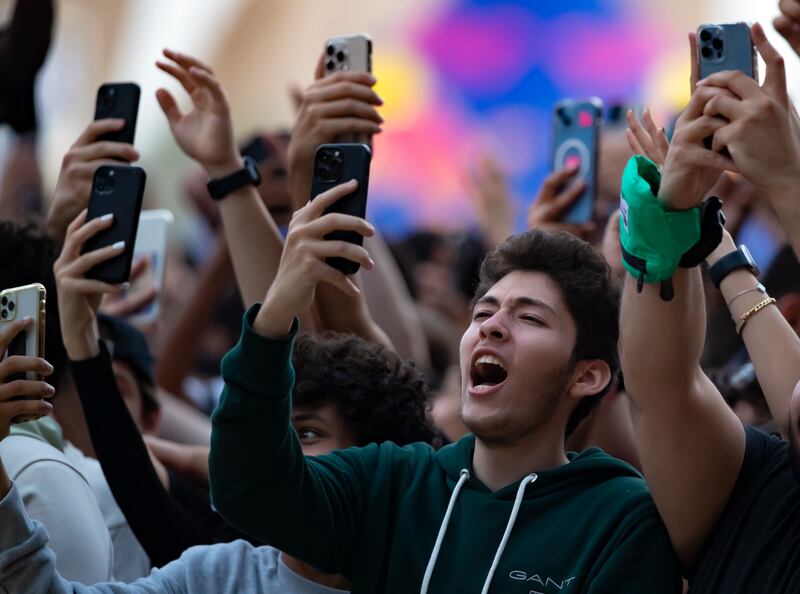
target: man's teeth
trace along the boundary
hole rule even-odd
[[[507,371],[505,367],[502,363],[498,358],[491,355],[482,355],[477,359],[475,363],[478,364],[484,363],[487,364],[491,364],[499,366],[505,371]]]

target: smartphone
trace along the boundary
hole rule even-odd
[[[4,330],[9,325],[16,320],[28,317],[33,318],[33,325],[17,334],[8,347],[7,356],[27,356],[44,358],[45,350],[45,329],[46,291],[44,286],[38,282],[23,286],[0,291],[0,330]],[[42,380],[43,378],[34,372],[27,372],[8,376],[4,381],[9,382],[17,379]]]
[[[372,51],[373,45],[370,36],[366,34],[354,34],[356,35],[345,36],[328,39],[325,44],[325,75],[327,76],[339,71],[372,72]],[[335,137],[335,143],[360,143],[367,144],[371,141],[368,134],[349,134]]]
[[[578,166],[578,172],[574,178],[575,181],[582,180],[586,183],[586,188],[566,214],[562,221],[573,224],[590,222],[593,218],[597,184],[599,146],[599,138],[603,121],[603,104],[597,97],[584,100],[563,100],[554,107],[553,144],[552,163],[553,171],[557,171],[569,166]]]
[[[160,313],[166,268],[166,259],[169,231],[174,219],[173,215],[169,210],[163,209],[141,211],[134,247],[133,258],[135,262],[142,258],[146,258],[149,265],[142,277],[132,281],[131,293],[140,290],[144,287],[155,286],[158,292],[156,298],[147,306],[130,317],[133,322],[145,324],[154,321]]]
[[[99,139],[133,144],[134,140],[140,96],[140,87],[134,83],[105,83],[99,89],[97,95],[94,119],[116,118],[125,119],[125,125],[122,129],[102,135]]]
[[[366,145],[355,143],[321,144],[316,151],[313,174],[311,199],[336,186],[353,179],[358,180],[358,188],[352,193],[343,197],[327,209],[324,214],[335,212],[365,218],[366,212],[371,151]],[[325,260],[328,264],[348,275],[356,273],[360,267],[358,263],[339,257]],[[325,239],[346,241],[363,246],[363,236],[355,232],[347,231],[335,231],[325,236]]]
[[[716,72],[737,70],[758,81],[758,67],[757,52],[752,40],[749,25],[743,22],[729,24],[705,24],[700,26],[697,31],[697,45],[700,79],[704,78]]]
[[[111,226],[87,240],[83,248],[83,254],[121,241],[125,241],[126,247],[122,253],[95,266],[86,273],[86,277],[114,284],[126,282],[129,278],[134,246],[142,203],[146,177],[144,170],[138,167],[121,166],[101,166],[95,171],[88,207],[87,221],[100,217],[108,213],[114,213],[114,220]]]
[[[345,36],[328,39],[325,44],[325,74],[329,75],[339,71],[372,72],[372,40],[368,34],[356,34],[355,35]]]

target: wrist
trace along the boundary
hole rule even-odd
[[[706,263],[708,267],[712,266],[725,256],[737,250],[736,245],[730,233],[724,232],[722,240],[715,250],[706,258]]]
[[[267,338],[284,338],[290,333],[295,316],[295,313],[289,308],[284,306],[268,295],[264,302],[259,309],[253,323],[253,330],[259,334]]]
[[[94,358],[100,353],[99,342],[99,332],[96,318],[93,318],[92,322],[80,329],[73,330],[64,333],[64,345],[68,358],[73,361],[80,361]]]
[[[220,179],[236,172],[242,169],[244,165],[241,155],[235,154],[221,161],[202,165],[211,179]]]

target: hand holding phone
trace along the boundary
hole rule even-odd
[[[0,440],[4,439],[9,433],[11,425],[34,420],[52,412],[52,405],[44,399],[51,398],[55,392],[54,387],[42,380],[53,372],[53,368],[37,351],[43,348],[43,340],[39,336],[43,323],[44,316],[37,314],[35,318],[28,315],[26,302],[29,294],[34,304],[33,308],[38,311],[39,305],[39,291],[45,291],[41,285],[36,284],[2,291],[0,300],[5,302],[0,308],[0,353],[3,359],[0,363]],[[35,351],[29,346],[35,343]]]
[[[584,189],[564,213],[562,222],[570,224],[585,224],[593,219],[596,196],[600,129],[602,125],[602,102],[596,98],[578,101],[566,100],[558,103],[554,110],[552,168],[554,172],[570,169],[576,169],[575,180],[584,183]],[[558,188],[559,194],[564,188]]]
[[[315,199],[318,195],[350,179],[355,179],[358,183],[358,188],[352,193],[340,199],[325,210],[325,214],[332,213],[340,213],[364,219],[366,215],[366,210],[371,152],[367,146],[362,144],[327,144],[319,147],[315,156],[314,175],[312,182],[311,200]],[[363,245],[363,235],[352,231],[334,231],[325,236],[325,240],[346,241],[359,246]],[[347,275],[356,273],[360,265],[356,262],[341,258],[328,258],[327,263]]]
[[[86,278],[94,279],[114,284],[126,282],[129,278],[133,254],[133,247],[138,225],[146,179],[145,171],[139,167],[116,166],[103,166],[96,169],[88,209],[87,220],[89,221],[109,215],[113,216],[111,225],[87,241],[83,247],[83,253],[94,251],[104,247],[115,246],[119,247],[119,253],[110,259],[98,263],[86,273]]]
[[[338,72],[372,73],[372,51],[373,47],[371,38],[366,34],[358,34],[328,39],[325,44],[324,65],[325,77]],[[354,133],[340,134],[331,140],[338,143],[357,143],[370,144],[372,135],[366,133]]]

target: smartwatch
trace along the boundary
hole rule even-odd
[[[211,197],[217,201],[222,199],[234,192],[248,185],[258,186],[262,180],[255,160],[249,156],[243,156],[244,167],[238,171],[221,178],[213,179],[207,183],[207,188]]]
[[[728,254],[720,259],[714,264],[708,268],[708,273],[711,280],[715,287],[719,288],[722,281],[726,277],[732,272],[738,269],[743,268],[749,270],[757,278],[760,273],[759,269],[746,245],[740,245],[738,249]]]

